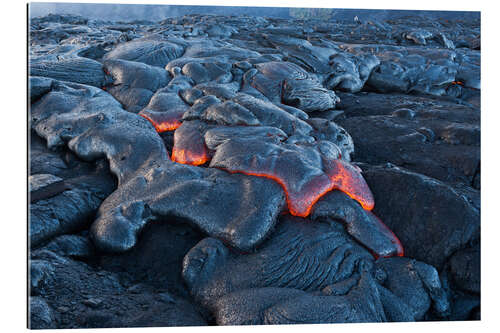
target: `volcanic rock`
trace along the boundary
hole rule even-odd
[[[175,296],[175,303],[166,303],[154,292],[142,292],[138,294],[129,293],[122,285],[120,275],[113,272],[97,270],[93,267],[87,264],[67,258],[63,258],[45,249],[32,252],[31,271],[35,271],[41,262],[52,262],[54,268],[51,272],[51,279],[43,278],[44,284],[38,284],[37,295],[30,298],[37,301],[37,307],[31,311],[32,319],[32,327],[39,327],[64,328],[85,327],[89,328],[102,327],[163,326],[206,325],[205,321],[193,305],[188,301],[179,296]],[[43,316],[42,320],[45,324],[34,323],[37,316]]]
[[[325,306],[331,302],[339,302],[341,298],[328,298],[323,295],[336,296],[347,295],[368,282],[371,278],[366,274],[373,274],[373,278],[386,286],[375,284],[375,291],[363,290],[369,295],[374,292],[374,300],[358,300],[358,302],[387,302],[382,318],[387,314],[393,320],[401,320],[405,315],[408,321],[421,318],[431,305],[431,299],[437,303],[438,311],[443,315],[448,309],[436,270],[431,266],[413,261],[420,273],[417,277],[412,273],[397,272],[407,266],[407,261],[398,261],[394,263],[388,259],[387,271],[382,279],[370,253],[352,239],[345,231],[341,224],[334,222],[314,222],[294,217],[283,217],[277,227],[271,238],[262,244],[255,253],[245,254],[238,254],[231,252],[218,240],[211,238],[204,239],[188,252],[184,259],[183,276],[191,293],[196,300],[216,313],[217,320],[226,323],[225,318],[231,318],[229,322],[250,323],[262,323],[262,311],[289,298],[297,298],[292,302],[287,302],[280,311],[297,310],[297,320],[303,316],[318,316],[313,320],[325,320],[325,322],[335,322],[335,310],[330,318],[327,313],[319,309],[306,315],[306,308],[310,307],[311,297]],[[406,277],[401,277],[401,283],[393,288],[386,276],[410,274]],[[370,316],[370,312],[365,309],[361,316]],[[422,308],[412,303],[417,299]],[[346,317],[355,316],[349,310]],[[411,312],[401,312],[405,309],[412,309]],[[413,295],[414,299],[408,298],[406,294]],[[379,297],[379,288],[384,294]],[[312,294],[302,293],[297,290],[302,290]],[[237,308],[242,305],[243,311]],[[238,306],[232,306],[235,302]]]
[[[156,38],[143,38],[141,39],[136,39],[129,42],[118,45],[115,49],[108,53],[103,57],[105,60],[118,59],[126,60],[144,63],[148,65],[160,67],[165,67],[170,61],[179,57],[184,53],[184,45],[180,45],[172,41],[157,40]]]
[[[379,164],[388,162],[449,183],[461,182],[471,186],[479,170],[480,154],[479,143],[479,113],[476,108],[422,97],[403,97],[403,95],[383,95],[370,93],[358,95],[341,95],[345,104],[343,104],[346,118],[336,120],[352,137],[356,148],[353,158],[358,161],[373,164]],[[409,117],[403,113],[402,108],[410,109],[413,116]]]
[[[88,86],[55,82],[52,90],[32,106],[31,115],[33,126],[38,135],[46,139],[48,148],[60,147],[66,145],[83,160],[93,161],[99,158],[106,157],[110,163],[110,171],[116,175],[119,183],[126,181],[142,165],[152,158],[165,160],[167,154],[162,141],[149,122],[143,118],[123,110],[118,102],[109,94],[101,90]],[[110,142],[106,139],[115,136],[121,137]],[[150,149],[140,149],[141,145]]]
[[[320,290],[329,285],[350,277],[353,273],[368,269],[372,266],[373,258],[369,252],[351,240],[341,224],[333,223],[315,223],[295,217],[282,218],[271,238],[261,245],[256,253],[244,254],[234,254],[219,241],[212,238],[207,238],[203,240],[190,250],[184,259],[183,270],[183,276],[189,289],[195,298],[203,304],[209,305],[222,296],[238,290],[268,287],[285,287],[309,291]],[[229,270],[233,274],[225,274]]]
[[[55,321],[54,315],[53,311],[44,299],[40,297],[32,296],[34,297],[29,297],[29,311],[30,315],[29,320],[29,327],[39,329],[52,329],[57,328]]]
[[[113,78],[113,82],[111,86],[106,87],[107,91],[124,106],[124,108],[132,112],[137,112],[146,106],[156,90],[165,86],[170,80],[170,75],[166,70],[151,66],[141,63],[123,60],[109,60],[104,63],[104,68]]]
[[[290,105],[298,108],[306,112],[318,111],[322,111],[334,108],[338,99],[333,92],[322,87],[319,81],[313,74],[309,74],[298,66],[292,63],[282,62],[268,62],[256,64],[257,71],[254,75],[245,77],[245,82],[265,95],[270,101],[277,102],[283,101],[284,104]]]
[[[29,75],[30,285],[30,327],[58,328],[361,322],[480,319],[480,19],[441,19],[439,14],[398,16],[351,11],[348,21],[336,16],[294,19],[191,14],[155,22],[144,20],[115,22],[62,14],[30,19]]]
[[[450,186],[437,180],[393,166],[386,166],[370,167],[366,166],[363,174],[372,191],[377,204],[374,211],[398,237],[404,245],[406,256],[431,264],[440,269],[444,263],[454,252],[465,247],[479,237],[480,226],[479,211],[468,198],[455,190]],[[393,193],[398,193],[397,197]]]
[[[55,253],[61,256],[66,256],[80,258],[89,258],[95,255],[95,250],[93,244],[88,237],[80,235],[63,235],[53,239],[46,245],[42,248]]]
[[[103,255],[99,257],[99,266],[108,271],[127,274],[126,285],[133,284],[126,290],[135,292],[152,289],[151,287],[162,289],[166,288],[177,295],[187,297],[188,293],[182,281],[182,261],[186,253],[204,237],[200,232],[178,219],[170,218],[156,221],[146,226],[140,235],[136,246],[129,251],[119,254]]]
[[[350,92],[357,92],[361,91],[375,68],[380,65],[379,59],[375,56],[370,54],[357,57],[348,53],[338,53],[331,56],[330,57],[329,63],[332,68],[325,80],[325,84],[327,88]]]
[[[102,64],[94,60],[81,57],[74,57],[76,58],[63,59],[56,61],[49,62],[45,61],[35,62],[30,62],[30,75],[33,76],[45,77],[63,81],[67,81],[100,87],[106,86],[110,82],[110,78],[105,73]],[[35,96],[37,93],[35,90]]]
[[[346,295],[338,296],[331,296],[317,295],[290,288],[268,288],[252,289],[235,292],[223,297],[214,305],[217,325],[260,325],[328,323],[341,323],[382,322],[386,320],[375,283],[368,276],[362,276],[358,285],[352,288]]]
[[[333,191],[328,193],[317,202],[314,206],[311,213],[311,218],[315,220],[323,218],[329,218],[338,220],[346,224],[347,232],[370,250],[377,256],[381,256],[386,257],[394,255],[402,256],[405,253],[403,247],[399,240],[386,225],[371,212],[364,209],[347,195],[339,191]]]
[[[437,272],[435,268],[422,262],[406,258],[382,258],[376,261],[376,268],[385,271],[385,278],[381,283],[383,287],[388,289],[404,303],[410,311],[410,315],[417,320],[422,319],[429,309],[431,303],[436,313],[442,316],[449,314],[450,306],[446,295]]]
[[[480,246],[477,244],[471,247],[460,250],[453,254],[449,260],[450,270],[454,283],[456,283],[460,289],[467,292],[479,294],[480,292],[480,271],[481,273],[480,265],[481,261],[480,254]]]
[[[225,142],[217,147],[213,158],[210,163],[210,167],[222,168],[232,172],[238,172],[251,175],[259,175],[269,178],[274,179],[282,185],[287,195],[288,208],[293,215],[304,217],[308,215],[313,204],[325,193],[333,189],[338,189],[347,193],[356,200],[366,209],[371,209],[373,205],[373,199],[370,192],[358,170],[351,165],[341,160],[339,148],[330,142],[326,141],[321,141],[315,146],[292,144],[284,144],[278,145],[264,141],[233,139]]]
[[[118,188],[101,206],[96,220],[91,228],[91,234],[96,244],[101,250],[114,251],[125,251],[134,246],[139,232],[153,217],[173,216],[185,219],[187,223],[193,224],[208,234],[222,239],[238,249],[249,250],[263,240],[273,228],[278,214],[284,209],[285,201],[284,194],[280,186],[271,180],[242,175],[235,176],[219,170],[198,168],[179,164],[155,167],[145,174],[139,175]],[[197,193],[197,200],[191,200],[192,193]]]
[[[33,102],[51,90],[52,79],[44,77],[30,76],[29,81],[29,91],[30,101]]]
[[[29,229],[30,245],[35,246],[55,236],[80,230],[88,226],[91,222],[97,209],[106,196],[112,192],[114,184],[106,178],[95,176],[97,177],[83,177],[71,179],[71,183],[64,182],[53,183],[50,189],[46,187],[37,191],[38,200],[30,205],[30,220]],[[32,192],[32,201],[34,198],[34,192]]]
[[[80,90],[68,90],[80,98],[80,105],[76,101],[66,109],[52,109],[48,107],[66,95],[57,93],[57,89],[66,89],[65,85],[60,85],[41,99],[33,108],[32,114],[37,132],[48,139],[49,145],[56,146],[68,141],[69,148],[84,160],[92,160],[105,155],[110,162],[110,169],[118,179],[119,189],[102,204],[91,232],[93,238],[99,248],[114,251],[123,251],[135,245],[137,234],[152,216],[149,212],[158,216],[172,215],[188,219],[213,236],[221,237],[238,248],[248,249],[260,242],[272,228],[283,205],[283,193],[277,184],[269,185],[272,181],[245,176],[235,177],[218,170],[202,170],[171,164],[161,139],[144,118],[126,112],[113,102],[111,96],[103,92],[92,91],[92,87],[79,87]],[[244,205],[254,205],[250,199],[259,195],[259,208],[245,209]],[[183,197],[192,193],[199,193],[200,202],[193,202]],[[87,90],[95,94],[85,98],[80,93]],[[78,111],[84,106],[85,121],[78,121],[83,115]],[[222,207],[235,207],[244,206],[232,212]],[[179,186],[165,188],[163,184],[172,184],[178,182]],[[217,198],[219,205],[214,205],[208,198]],[[111,141],[106,139],[111,136],[124,138]],[[245,199],[240,199],[232,193],[241,193]],[[249,211],[255,212],[251,214],[244,213],[244,218],[237,214]],[[235,225],[241,225],[237,232],[232,231]],[[143,195],[141,202],[136,199]],[[211,185],[218,181],[216,187]],[[139,134],[130,136],[134,132]]]

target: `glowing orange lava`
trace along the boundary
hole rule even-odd
[[[312,177],[299,186],[289,175],[289,166],[285,165],[281,168],[268,168],[264,167],[239,169],[233,168],[219,168],[231,173],[238,173],[271,179],[281,185],[285,192],[288,208],[291,215],[303,217],[307,217],[315,203],[325,194],[335,189],[340,190],[359,203],[365,210],[372,210],[374,206],[373,196],[358,168],[341,159],[324,161],[325,173]],[[181,164],[200,165],[207,163],[211,158],[203,138],[197,130],[184,125],[175,131],[174,138],[174,147],[172,153],[172,160]]]
[[[355,167],[347,162],[339,159],[330,161],[330,164],[328,172],[330,178],[334,189],[340,190],[348,195],[353,199],[359,202],[364,209],[371,210],[374,208],[374,200],[373,195],[370,190],[364,179],[359,171],[359,168]]]
[[[188,164],[196,166],[204,164],[209,161],[209,158],[205,152],[201,155],[187,151],[184,149],[176,149],[175,146],[172,152],[172,158],[171,156],[172,161],[183,164]]]
[[[138,114],[143,117],[152,123],[158,133],[175,130],[181,125],[180,121],[184,112],[157,112],[149,110],[143,110]]]
[[[195,125],[187,124],[183,124],[174,132],[174,146],[172,150],[172,161],[183,164],[195,165],[195,166],[204,164],[210,160],[208,149],[205,144],[204,138],[200,134]]]
[[[260,172],[243,170],[233,170],[223,169],[231,173],[239,173],[271,179],[275,181],[281,185],[285,192],[288,208],[291,215],[302,217],[307,217],[315,203],[325,194],[335,189],[342,191],[352,198],[360,203],[364,209],[369,210],[373,209],[374,205],[374,201],[373,196],[368,186],[361,175],[356,168],[341,160],[330,161],[332,165],[328,171],[328,176],[318,176],[303,186],[299,192],[290,190],[292,187],[288,180],[278,175],[272,174],[264,170]]]
[[[295,167],[298,160],[291,160],[287,158],[276,159],[276,154],[259,156],[260,150],[247,150],[247,146],[243,146],[243,163],[216,164],[215,167],[233,174],[237,173],[270,179],[279,184],[284,190],[289,214],[294,216],[305,217],[309,216],[312,209],[316,202],[327,193],[333,190],[339,190],[358,202],[365,210],[369,211],[374,208],[374,200],[373,195],[362,175],[359,167],[340,159],[331,159],[321,156],[322,168],[312,172],[309,167]],[[207,148],[203,135],[205,127],[202,122],[190,122],[182,123],[174,132],[174,145],[171,158],[174,162],[196,166],[205,164],[212,159],[212,152]],[[396,235],[379,219],[371,212],[367,212],[375,217],[379,229],[395,246],[395,251],[380,253],[368,247],[375,259],[381,257],[404,256],[404,249]]]
[[[271,179],[281,185],[285,193],[289,212],[293,216],[307,217],[315,203],[325,194],[335,189],[343,192],[356,201],[366,210],[372,210],[374,206],[374,198],[358,167],[340,159],[322,158],[322,170],[307,175],[308,168],[295,168],[293,162],[286,158],[276,159],[276,155],[272,155],[259,157],[259,152],[249,149],[249,158],[243,158],[242,163],[232,163],[218,167],[230,173],[238,173]],[[174,132],[174,145],[171,158],[174,162],[193,165],[201,165],[210,161],[212,157],[206,145],[202,134],[205,124],[197,122],[185,122]]]

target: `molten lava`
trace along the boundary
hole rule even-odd
[[[354,200],[358,201],[365,210],[372,210],[374,207],[374,198],[369,188],[361,174],[358,168],[342,160],[341,159],[329,161],[329,167],[327,172],[332,182],[333,189],[338,189],[350,196]]]
[[[283,178],[278,175],[262,174],[258,175],[269,178],[274,180],[281,184],[284,189],[290,214],[295,216],[306,217],[310,214],[311,209],[318,200],[327,193],[335,189],[339,190],[345,193],[350,197],[360,203],[365,210],[372,210],[374,206],[374,201],[373,196],[368,186],[359,172],[352,166],[341,159],[330,161],[331,167],[326,171],[328,178],[321,175],[315,177],[304,186],[301,191],[293,191],[294,185],[287,179]]]
[[[189,121],[184,123],[174,132],[174,146],[172,150],[172,161],[179,163],[197,166],[211,161],[210,166],[232,173],[237,173],[270,179],[280,184],[285,193],[289,213],[294,216],[305,217],[309,216],[315,203],[327,193],[333,190],[339,190],[359,203],[366,213],[373,217],[369,222],[365,220],[352,222],[347,218],[346,223],[354,223],[347,231],[353,230],[353,236],[370,250],[375,258],[404,255],[404,250],[399,240],[389,228],[370,211],[374,206],[374,198],[358,167],[338,158],[331,154],[325,154],[318,148],[313,145],[302,145],[279,143],[250,137],[242,138],[231,138],[214,146],[209,142],[208,146],[216,148],[212,159],[213,151],[209,150],[206,143],[204,134],[209,126],[200,121]],[[356,227],[356,223],[369,223],[381,234],[394,245],[389,253],[386,247],[381,247],[375,238],[371,237],[370,231],[360,233],[355,230],[371,230]],[[351,220],[356,217],[350,216]]]
[[[325,194],[333,189],[337,189],[347,194],[352,198],[360,203],[364,209],[371,210],[374,206],[374,200],[371,192],[358,169],[343,160],[325,157],[316,149],[312,147],[289,144],[283,144],[277,145],[270,142],[238,140],[233,139],[218,146],[210,167],[216,167],[234,173],[240,173],[272,179],[282,186],[286,195],[289,212],[293,215],[303,217],[308,216],[314,204]]]
[[[176,149],[175,146],[172,152],[172,158],[171,156],[172,161],[183,164],[188,164],[196,166],[204,164],[209,161],[209,157],[206,153],[202,153],[201,155],[187,151],[183,149]]]
[[[206,147],[204,139],[197,128],[197,126],[190,123],[185,123],[176,130],[174,134],[174,146],[172,150],[172,161],[183,164],[198,165],[204,164],[210,160],[207,147]]]
[[[228,143],[219,147],[216,152],[217,158],[213,166],[234,173],[239,173],[272,179],[281,185],[284,189],[290,214],[302,217],[307,217],[315,203],[326,193],[335,189],[342,191],[361,204],[364,209],[372,210],[374,206],[373,196],[358,168],[340,159],[333,159],[320,158],[324,161],[316,168],[318,154],[310,157],[311,161],[305,161],[309,157],[306,152],[312,150],[305,150],[294,145],[290,145],[281,153],[271,151],[279,146],[262,142],[263,148],[257,148],[257,144],[245,142],[234,144]],[[186,122],[175,131],[172,158],[174,162],[193,165],[202,165],[209,161],[211,157],[198,125],[191,122]]]
[[[139,111],[139,115],[143,117],[152,123],[158,133],[175,130],[181,125],[180,121],[185,111],[179,111],[157,112],[145,109],[140,112]]]

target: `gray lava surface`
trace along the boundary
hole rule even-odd
[[[372,322],[480,319],[480,21],[472,18],[427,18],[409,14],[390,19],[325,20],[191,14],[157,21],[114,22],[71,15],[51,15],[30,19],[29,26],[29,296],[30,328],[74,328]]]

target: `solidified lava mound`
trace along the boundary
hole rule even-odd
[[[243,16],[188,15],[156,22],[107,22],[66,15],[51,15],[30,20],[29,77],[30,99],[30,327],[53,328],[365,322],[480,319],[480,113],[479,20],[430,20],[410,16],[386,21],[291,20]]]

